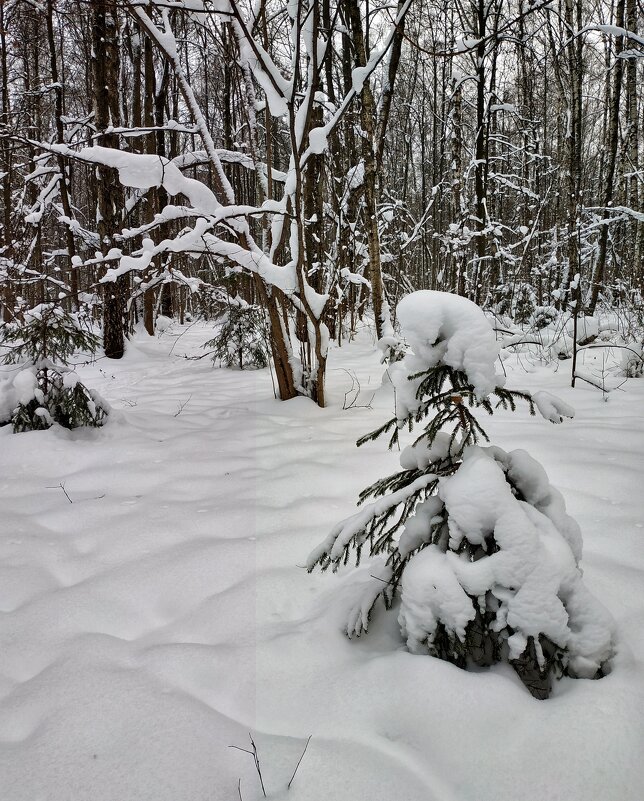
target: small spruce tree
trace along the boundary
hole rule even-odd
[[[78,351],[94,353],[98,346],[98,337],[92,333],[80,315],[67,312],[57,303],[43,303],[23,315],[25,320],[6,323],[0,327],[0,360],[3,364],[19,366],[19,371],[0,387],[0,425],[12,424],[14,432],[48,429],[54,422],[69,429],[85,426],[100,427],[108,410],[107,404],[92,390],[87,389],[79,380],[77,374],[68,366],[72,355]]]
[[[340,522],[308,558],[308,569],[338,567],[367,553],[371,559],[369,582],[361,583],[358,597],[347,615],[346,633],[350,636],[366,633],[373,608],[380,598],[388,609],[400,594],[399,622],[410,651],[443,658],[463,668],[508,661],[535,698],[548,698],[553,676],[601,677],[612,652],[612,623],[609,615],[584,587],[578,563],[581,556],[581,534],[575,521],[566,514],[563,498],[550,484],[541,465],[523,450],[507,452],[481,443],[489,440],[476,412],[492,414],[497,407],[513,410],[522,401],[554,423],[574,413],[563,402],[546,392],[530,393],[506,389],[493,369],[498,350],[492,328],[480,308],[466,299],[445,293],[422,291],[406,297],[398,306],[397,317],[413,351],[388,369],[396,394],[396,416],[358,441],[358,446],[391,431],[390,447],[397,443],[401,429],[423,423],[422,434],[400,454],[401,470],[374,483],[360,494],[359,504],[375,499],[352,517]]]
[[[248,304],[239,298],[230,298],[226,309],[221,318],[221,326],[215,336],[204,344],[204,347],[212,349],[212,358],[214,362],[220,362],[229,367],[237,367],[241,370],[247,367],[259,369],[268,366],[269,357],[266,341],[266,325],[262,309],[256,305]]]

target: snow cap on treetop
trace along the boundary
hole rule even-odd
[[[473,302],[460,296],[438,291],[421,290],[404,297],[397,306],[397,316],[404,335],[418,359],[424,363],[425,369],[434,367],[441,362],[450,367],[465,372],[479,398],[485,397],[504,382],[503,377],[495,374],[494,363],[498,356],[499,348],[491,325],[481,309]]]

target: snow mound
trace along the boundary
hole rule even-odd
[[[576,523],[566,515],[562,497],[550,486],[542,467],[523,450],[507,454],[497,449],[472,448],[466,450],[463,464],[455,474],[441,481],[439,495],[446,512],[450,550],[445,553],[432,544],[418,553],[404,570],[399,620],[410,651],[418,653],[430,650],[441,623],[448,635],[464,642],[466,626],[484,609],[495,612],[490,628],[506,640],[510,661],[519,660],[532,637],[540,666],[545,663],[540,641],[543,635],[565,652],[564,664],[570,675],[593,678],[612,653],[613,624],[609,614],[584,587],[578,563],[582,543]],[[473,562],[460,546],[465,543],[483,549]]]

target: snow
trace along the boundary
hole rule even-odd
[[[448,555],[442,552],[436,546],[432,545],[425,549],[413,559],[405,570],[403,579],[402,600],[399,621],[404,632],[407,646],[411,653],[422,654],[427,652],[427,642],[433,640],[437,624],[441,622],[461,640],[465,640],[465,630],[468,623],[475,618],[476,611],[470,599],[463,589],[455,573],[449,564]]]
[[[221,207],[212,191],[201,182],[183,175],[175,164],[161,156],[130,153],[104,147],[94,146],[81,149],[79,156],[83,159],[116,168],[119,174],[119,181],[125,186],[144,190],[156,186],[163,186],[170,195],[183,194],[188,198],[192,207],[199,212],[210,215],[215,213]]]
[[[257,40],[251,40],[246,29],[242,28],[241,24],[235,20],[233,24],[235,30],[241,58],[248,66],[261,88],[265,94],[270,113],[277,118],[286,114],[288,110],[287,104],[291,97],[293,89],[290,81],[283,77],[269,55]]]
[[[324,152],[328,145],[327,138],[329,132],[325,126],[317,127],[311,130],[309,134],[309,148],[312,153],[316,154],[320,154]]]
[[[26,368],[17,373],[12,383],[15,394],[15,404],[27,404],[33,399],[37,384],[36,374],[34,369]]]
[[[351,192],[361,186],[364,181],[364,160],[360,159],[358,163],[347,172],[347,191]]]
[[[401,327],[417,358],[424,362],[427,369],[436,365],[440,361],[454,368],[465,372],[479,397],[487,395],[497,386],[503,384],[503,378],[495,374],[494,363],[498,355],[498,346],[490,323],[478,306],[465,298],[442,292],[423,290],[407,296],[398,304],[397,314]]]
[[[479,307],[468,299],[447,293],[428,290],[413,292],[401,300],[397,307],[397,316],[404,337],[412,348],[412,352],[391,366],[388,375],[396,390],[396,412],[399,420],[403,420],[418,409],[420,403],[415,394],[422,379],[409,380],[409,377],[435,367],[441,362],[453,368],[465,372],[479,398],[485,397],[497,386],[503,386],[504,377],[496,374],[494,365],[499,353],[499,346],[490,323]]]
[[[424,543],[429,541],[432,524],[439,522],[443,519],[444,504],[439,496],[431,496],[424,501],[421,501],[416,507],[413,514],[406,522],[398,544],[398,553],[404,558]]]
[[[450,451],[455,452],[455,447],[450,448],[451,435],[445,432],[438,432],[431,445],[426,437],[405,447],[402,451],[400,457],[400,464],[403,469],[408,470],[414,469],[425,470],[434,462],[444,459],[450,455]]]
[[[538,410],[543,417],[553,423],[561,423],[564,418],[574,418],[574,409],[560,399],[545,390],[541,390],[536,392],[532,393],[532,398]]]
[[[470,597],[483,598],[490,592],[499,602],[494,628],[500,632],[507,624],[514,632],[508,641],[511,659],[517,659],[526,647],[528,636],[536,639],[543,633],[560,647],[569,649],[577,671],[590,679],[612,654],[613,625],[610,617],[582,586],[576,556],[562,533],[558,531],[550,517],[529,505],[535,499],[547,506],[550,496],[550,488],[542,467],[523,450],[503,455],[509,466],[508,475],[518,478],[517,488],[524,490],[527,503],[514,497],[499,462],[482,448],[472,447],[465,452],[463,465],[454,475],[440,482],[439,496],[447,512],[451,548],[456,551],[463,539],[473,545],[484,545],[492,534],[498,551],[472,563],[451,552],[445,554],[432,545],[413,558],[404,572],[400,619],[410,651],[420,654],[433,639],[437,623],[441,622],[463,642],[467,623],[474,619],[476,610]],[[574,598],[574,607],[568,608],[564,600],[569,596]],[[560,512],[561,519],[566,520],[565,507]]]
[[[386,801],[528,801],[554,797],[570,801],[641,801],[644,701],[644,577],[642,477],[644,381],[632,378],[606,404],[592,387],[569,388],[569,372],[538,366],[526,374],[512,356],[505,361],[509,385],[548,390],[576,408],[575,419],[555,428],[523,412],[499,412],[486,423],[491,436],[509,455],[520,446],[542,463],[584,532],[584,584],[616,618],[618,651],[610,674],[599,681],[561,679],[549,701],[534,701],[507,665],[472,673],[406,649],[395,618],[376,605],[367,636],[350,642],[341,629],[355,603],[353,582],[344,572],[307,574],[302,567],[307,554],[353,506],[357,491],[394,470],[396,459],[380,440],[355,449],[355,439],[391,415],[392,387],[377,388],[382,367],[368,331],[342,349],[330,349],[329,408],[321,410],[307,400],[274,401],[268,372],[213,369],[206,360],[186,361],[181,354],[200,355],[212,329],[199,324],[168,329],[160,338],[135,337],[123,360],[75,368],[84,384],[98,389],[116,409],[102,430],[66,432],[59,428],[16,435],[0,428],[0,639],[0,788],[9,801],[186,801],[235,799],[240,776],[243,801],[259,801],[262,795],[251,757],[228,746],[248,747],[249,730],[257,744],[268,796],[279,801]],[[354,409],[341,410],[350,381],[344,369],[357,375],[364,391]],[[586,603],[578,588],[565,586],[565,605],[575,615]],[[310,734],[312,739],[289,792],[285,788]],[[547,504],[548,487],[536,477],[529,487]],[[365,581],[382,567],[364,563]],[[513,456],[517,476],[525,466]]]

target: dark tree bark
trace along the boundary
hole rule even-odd
[[[92,16],[93,51],[92,63],[94,88],[93,93],[95,122],[98,133],[97,142],[102,147],[119,148],[119,138],[117,134],[105,132],[110,127],[120,125],[120,112],[118,91],[119,63],[118,33],[115,6],[108,0],[94,0]],[[106,255],[115,242],[115,235],[119,228],[124,200],[123,192],[112,170],[100,165],[97,169],[97,192],[98,230],[102,253]],[[125,277],[120,277],[117,281],[103,284],[103,340],[105,355],[109,358],[120,359],[124,354],[125,345],[123,324]]]
[[[10,261],[13,254],[13,242],[11,212],[11,187],[12,169],[11,146],[9,140],[0,140],[1,168],[3,173],[2,184],[2,200],[3,206],[2,229],[0,233],[0,245],[3,255]],[[2,93],[1,109],[2,113],[0,120],[2,124],[8,128],[11,124],[10,112],[8,78],[8,65],[6,35],[6,23],[4,3],[0,2],[0,85]],[[11,281],[7,280],[4,285],[2,295],[3,320],[8,323],[13,317],[14,298]]]
[[[604,217],[608,216],[610,206],[613,200],[616,165],[619,141],[619,117],[624,61],[621,56],[623,49],[623,36],[615,37],[615,55],[614,62],[611,66],[613,81],[609,109],[607,139],[606,144],[607,163],[604,179]],[[599,243],[599,252],[593,276],[591,295],[587,313],[594,314],[601,290],[605,280],[609,226],[606,221],[601,228]],[[618,27],[624,27],[625,0],[618,0],[616,8],[615,23]],[[609,79],[607,74],[607,84]]]
[[[63,114],[63,84],[60,79],[58,67],[56,42],[54,32],[54,0],[47,0],[46,14],[47,36],[50,54],[50,61],[51,81],[54,88],[55,104],[54,120],[56,131],[56,141],[60,144],[64,143]],[[66,224],[64,228],[66,249],[69,262],[70,290],[72,305],[74,309],[78,309],[78,293],[79,289],[77,268],[73,263],[73,258],[76,254],[75,240],[70,225]],[[72,218],[72,212],[70,200],[69,177],[69,171],[62,156],[58,156],[57,160],[60,177],[59,189],[63,211],[69,222]]]
[[[361,127],[365,134],[361,138],[362,155],[364,166],[365,225],[369,253],[368,278],[371,284],[372,302],[375,320],[377,337],[382,338],[384,329],[383,310],[385,295],[381,264],[380,243],[377,214],[377,168],[375,148],[375,109],[373,97],[368,81],[364,81],[360,97],[360,113]],[[367,62],[367,47],[363,30],[359,6],[357,0],[345,0],[344,4],[350,27],[355,55],[356,67],[364,67]]]

